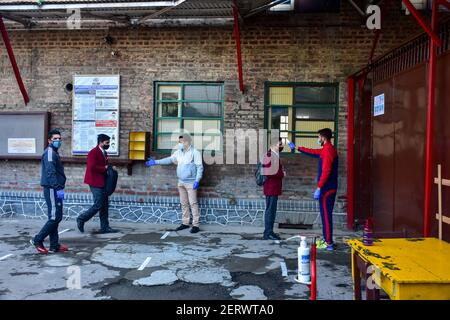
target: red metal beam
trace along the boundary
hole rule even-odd
[[[433,174],[433,138],[434,120],[435,98],[436,75],[437,45],[434,41],[430,41],[430,55],[429,70],[428,93],[428,102],[427,123],[426,146],[425,191],[424,214],[424,237],[429,237],[430,230],[431,202],[431,197]],[[437,31],[438,11],[439,1],[433,1],[432,8],[432,32]]]
[[[236,43],[237,57],[238,68],[239,78],[239,83],[240,91],[244,93],[243,75],[242,66],[241,45],[240,37],[239,24],[239,14],[237,6],[234,0],[232,5],[233,9],[234,21],[234,34]]]
[[[23,83],[19,68],[18,67],[14,54],[10,41],[6,28],[3,21],[3,19],[0,15],[0,31],[10,60],[14,73],[25,103],[26,106],[29,102],[29,98],[27,92]]]
[[[354,115],[355,93],[355,81],[353,77],[349,77],[347,80],[347,87],[348,109],[348,121],[347,126],[348,130],[347,147],[347,229],[353,229],[354,219]]]
[[[402,0],[402,1],[408,9],[413,15],[424,30],[432,39],[432,40],[437,46],[441,46],[441,41],[438,36],[432,28],[430,28],[425,20],[422,16],[410,1],[411,0]],[[434,3],[437,1],[433,1],[433,5],[434,7]]]

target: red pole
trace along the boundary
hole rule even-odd
[[[234,26],[234,33],[236,42],[237,56],[238,69],[239,77],[239,81],[240,91],[244,93],[243,74],[242,67],[241,46],[240,39],[239,22],[238,18],[239,16],[237,7],[235,1],[233,1]]]
[[[433,140],[434,118],[435,94],[435,86],[436,78],[435,80],[437,53],[437,45],[434,41],[430,40],[430,57],[429,70],[428,93],[428,102],[427,125],[426,148],[426,155],[425,188],[424,218],[424,237],[429,237],[430,227],[430,213],[431,208],[430,204],[432,183],[433,175],[432,171],[433,159]],[[437,1],[433,1],[432,8],[432,29],[433,33],[437,29],[438,3]]]
[[[435,32],[433,31],[436,31],[428,26],[426,21],[410,1],[411,0],[402,0],[402,1],[408,9],[413,15],[421,26],[425,31],[432,39],[432,42],[439,46],[441,45],[441,41]],[[433,1],[433,8],[434,6],[436,1]]]
[[[311,288],[310,286],[311,294],[311,300],[315,300],[318,298],[316,297],[317,291],[317,284],[316,265],[316,240],[314,237],[311,252]]]
[[[0,31],[10,60],[14,73],[25,103],[26,106],[29,102],[29,98],[27,92],[23,83],[19,68],[18,67],[14,54],[10,41],[6,28],[3,21],[3,19],[0,15]]]
[[[354,120],[355,86],[355,81],[353,77],[349,77],[347,80],[348,111],[348,122],[347,126],[348,130],[347,147],[347,213],[347,229],[353,229],[354,215]]]

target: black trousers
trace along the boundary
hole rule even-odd
[[[100,222],[100,226],[101,230],[105,230],[105,229],[109,228],[109,221],[108,217],[109,215],[108,211],[109,207],[109,201],[107,193],[105,188],[99,188],[90,186],[90,189],[93,195],[94,203],[87,211],[83,213],[78,217],[81,221],[86,222],[92,218],[97,212],[101,212],[99,214]]]

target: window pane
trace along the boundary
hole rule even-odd
[[[300,119],[321,120],[327,120],[334,121],[335,119],[335,109],[333,108],[296,108],[296,119]]]
[[[325,128],[329,128],[333,131],[335,130],[334,126],[334,122],[324,121],[296,121],[295,130],[296,131],[305,131],[316,132],[321,129]]]
[[[194,135],[193,138],[193,143],[196,149],[201,150],[220,150],[221,142],[221,137],[219,136],[208,136]]]
[[[222,96],[221,90],[221,86],[201,85],[186,85],[184,88],[184,100],[221,100]]]
[[[295,88],[295,103],[336,103],[336,88],[331,86],[318,87],[308,86],[300,86]]]
[[[184,129],[191,133],[215,133],[220,134],[220,121],[218,120],[184,120]]]
[[[183,117],[220,117],[221,115],[221,104],[219,103],[183,103]]]
[[[159,100],[181,100],[181,86],[176,85],[178,86],[159,86]]]
[[[173,102],[162,102],[164,103],[159,103],[159,116],[162,117],[178,117],[179,115],[179,104],[181,103]]]
[[[269,104],[272,105],[292,105],[293,95],[293,88],[291,87],[271,87],[269,91]]]
[[[269,128],[273,129],[286,130],[281,128],[287,128],[288,126],[289,121],[288,116],[288,108],[272,108],[272,112],[271,127]]]
[[[174,147],[178,142],[178,135],[158,135],[157,142],[158,146],[157,144],[158,149],[173,149]]]
[[[179,132],[180,130],[180,121],[178,120],[158,120],[158,132],[166,132],[164,133],[171,132]]]

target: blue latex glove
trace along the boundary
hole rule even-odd
[[[320,187],[319,189],[318,187],[314,193],[314,198],[315,200],[319,200],[321,193]]]
[[[64,192],[61,188],[61,190],[57,190],[56,193],[56,197],[61,200],[65,199],[64,198]]]
[[[288,145],[291,150],[295,150],[295,144],[293,142],[289,142]]]
[[[150,158],[149,157],[148,162],[147,160],[145,164],[147,167],[151,167],[156,165],[156,163],[154,159]]]
[[[199,188],[199,182],[197,181],[195,181],[193,185],[193,189],[196,190]]]

